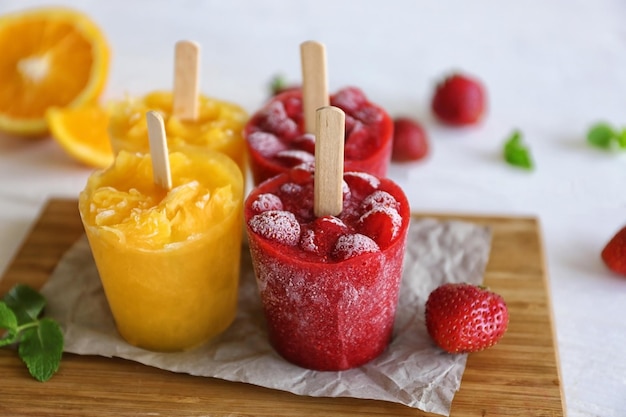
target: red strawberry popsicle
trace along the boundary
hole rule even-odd
[[[245,216],[253,264],[268,326],[270,342],[279,354],[292,363],[314,370],[342,370],[362,365],[375,358],[385,350],[391,338],[401,278],[402,265],[410,214],[409,204],[402,190],[391,180],[360,172],[345,172],[343,176],[343,207],[339,215],[315,217],[314,212],[314,164],[303,164],[265,182],[251,192],[245,203]]]
[[[260,110],[253,114],[244,131],[250,157],[250,165],[254,181],[258,185],[263,181],[302,163],[314,161],[315,135],[306,132],[304,123],[302,90],[294,89],[279,94],[268,101]],[[367,172],[379,177],[386,176],[392,149],[393,121],[385,110],[369,101],[362,91],[355,87],[346,87],[330,97],[330,104],[340,108],[346,113],[345,134],[345,168]]]

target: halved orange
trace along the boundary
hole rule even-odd
[[[0,18],[0,130],[17,135],[30,136],[42,135],[48,130],[44,112],[51,107],[77,107],[96,100],[103,89],[108,75],[110,54],[108,44],[100,28],[86,15],[78,11],[66,8],[53,7],[33,9],[5,15]]]
[[[46,113],[47,120],[53,137],[71,157],[87,165],[99,168],[106,168],[113,162],[114,156],[108,133],[109,114],[106,109],[97,104],[92,104],[81,107],[75,108],[51,108]]]

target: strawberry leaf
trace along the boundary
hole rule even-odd
[[[63,350],[63,336],[59,325],[53,320],[48,318],[44,318],[39,321],[37,326],[30,327],[24,330],[22,338],[19,347],[19,355],[27,366],[30,373],[34,378],[40,381],[47,381],[58,370]]]
[[[19,325],[32,322],[36,320],[43,310],[46,304],[45,298],[35,290],[28,286],[23,284],[18,284],[11,289],[4,297],[2,301],[12,310],[16,317]]]

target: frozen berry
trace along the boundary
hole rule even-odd
[[[444,123],[458,126],[475,124],[481,120],[486,110],[487,102],[486,92],[481,82],[474,78],[461,74],[457,73],[447,78],[436,87],[432,101],[432,109],[435,115]]]
[[[268,158],[273,156],[277,153],[288,148],[283,142],[281,142],[277,136],[271,133],[261,131],[257,131],[252,133],[248,136],[248,140],[252,148],[256,151],[263,156]]]
[[[372,253],[380,251],[380,249],[376,242],[369,237],[358,233],[356,234],[348,234],[340,236],[335,244],[332,254],[337,260],[344,260],[366,253]]]
[[[256,214],[271,210],[283,210],[283,206],[282,202],[279,197],[273,194],[269,193],[264,193],[258,195],[256,199],[251,203],[251,208]]]
[[[298,243],[300,236],[300,225],[295,217],[291,212],[271,210],[256,215],[250,219],[249,224],[250,228],[256,233],[267,239],[275,241],[286,245],[293,246]]]
[[[420,160],[428,154],[429,150],[428,138],[424,129],[418,122],[412,119],[404,117],[401,117],[394,120],[394,133],[392,153],[392,160],[399,162],[404,162]]]
[[[375,208],[388,208],[396,210],[398,209],[398,202],[392,195],[385,191],[381,190],[377,190],[363,199],[362,203],[361,203],[363,211],[366,212],[371,210]]]
[[[356,87],[345,87],[331,97],[331,104],[340,108],[345,112],[353,116],[367,103],[367,99],[363,91]]]
[[[312,195],[313,185],[312,183],[300,184],[293,182],[289,182],[281,185],[279,189],[279,195],[282,201],[283,201],[284,209],[295,214],[299,220],[303,221],[313,218],[313,202],[311,197]]]
[[[260,116],[262,121],[259,124],[260,128],[265,131],[271,132],[282,138],[293,139],[298,133],[298,124],[288,117],[284,104],[280,101],[276,100],[271,102],[261,111]]]
[[[294,183],[299,184],[304,184],[309,183],[311,179],[314,174],[314,162],[306,162],[308,163],[303,163],[296,166],[291,169],[290,173],[291,179]]]
[[[284,166],[292,167],[304,163],[308,162],[312,162],[316,159],[311,153],[301,150],[284,150],[277,153],[276,157],[281,163]]]
[[[348,185],[353,195],[360,195],[358,196],[368,195],[375,191],[380,185],[380,180],[376,177],[370,174],[364,172],[356,171],[350,171],[344,173],[344,179]]]
[[[362,158],[370,152],[373,145],[372,137],[368,128],[361,122],[357,121],[350,133],[346,138],[344,149],[344,153],[347,159],[357,160]]]
[[[346,233],[348,229],[344,222],[338,218],[333,216],[324,216],[315,219],[303,233],[300,242],[302,249],[306,251],[315,253],[319,256],[324,257],[329,255],[337,240],[340,236]]]
[[[359,221],[360,226],[359,231],[373,239],[379,246],[383,248],[387,247],[398,234],[402,224],[402,219],[397,210],[393,208],[382,206],[374,208],[362,215]]]
[[[302,112],[302,101],[300,97],[290,93],[290,96],[285,98],[283,103],[287,116],[295,121],[301,118]]]
[[[297,137],[293,140],[292,144],[299,149],[313,154],[315,153],[315,134],[306,133]]]

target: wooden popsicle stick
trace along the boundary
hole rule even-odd
[[[172,188],[172,182],[168,154],[168,149],[163,119],[161,115],[155,111],[148,111],[146,117],[148,129],[150,152],[151,156],[154,181],[157,185],[168,191]]]
[[[326,54],[324,45],[315,41],[307,41],[300,44],[301,58],[302,80],[303,109],[305,124],[305,129],[307,133],[315,133],[316,125],[316,109],[330,105],[329,104],[327,73]]]
[[[173,114],[182,120],[196,120],[198,115],[199,78],[200,56],[200,45],[194,42],[184,40],[176,43],[175,48],[175,63],[174,76],[173,99]]]
[[[331,106],[327,106],[316,110],[316,133],[314,192],[314,213],[316,217],[328,215],[338,216],[341,212],[343,207],[343,176],[344,154],[345,114],[341,109]]]

